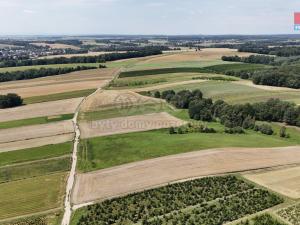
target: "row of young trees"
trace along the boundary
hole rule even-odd
[[[260,64],[264,64],[268,65],[274,63],[275,59],[275,57],[268,56],[262,55],[253,55],[246,57],[240,57],[236,55],[234,56],[223,56],[222,59],[223,61],[238,62],[249,63]]]
[[[84,66],[76,66],[78,67],[74,67],[54,68],[48,68],[32,69],[21,71],[15,71],[0,73],[0,82],[4,82],[18,80],[25,80],[38,78],[42,77],[58,75],[70,73],[72,72],[86,70],[95,69],[98,67]],[[101,69],[104,66],[100,65]]]
[[[0,109],[7,108],[15,107],[19,106],[23,104],[23,99],[19,96],[18,95],[13,93],[10,93],[6,95],[0,95]]]
[[[288,221],[292,224],[299,225],[300,223],[300,205],[298,202],[298,204],[290,206],[286,208],[279,211],[278,214],[281,217]]]
[[[207,202],[213,201],[222,198],[229,198],[229,196],[233,196],[253,191],[257,192],[255,188],[252,184],[249,184],[233,176],[226,176],[222,177],[210,177],[188,181],[180,183],[172,184],[162,187],[138,193],[130,194],[130,195],[109,200],[87,207],[87,211],[79,220],[78,225],[87,225],[132,224],[142,222],[146,223],[150,218],[162,216],[172,212],[187,208],[188,207],[200,205],[207,206]],[[260,195],[261,201],[270,202],[263,207],[268,207],[270,203],[272,205],[282,200],[276,197],[273,200],[269,201],[271,196],[267,192],[262,195]],[[252,196],[249,196],[249,201],[251,200]],[[203,223],[207,225],[211,223]]]
[[[241,127],[250,128],[248,123],[252,120],[279,122],[284,122],[290,125],[300,126],[300,107],[294,104],[276,99],[270,99],[266,102],[239,104],[232,105],[227,103],[222,100],[218,100],[214,102],[209,98],[204,98],[202,93],[199,89],[193,90],[195,91],[184,90],[177,93],[173,90],[168,90],[161,92],[155,92],[154,95],[157,98],[162,98],[164,99],[178,108],[188,109],[189,115],[193,120],[211,121],[214,119],[219,119],[227,128]]]
[[[12,67],[27,66],[40,65],[63,64],[86,63],[103,63],[107,61],[111,61],[131,58],[135,58],[148,56],[162,54],[162,51],[158,49],[149,47],[140,51],[132,51],[124,53],[113,53],[96,56],[81,56],[79,57],[77,56],[69,58],[64,57],[54,58],[37,59],[19,60],[9,60],[0,62],[0,67]]]
[[[272,194],[265,190],[257,189],[253,189],[243,193],[239,193],[233,196],[228,197],[224,197],[208,204],[203,204],[194,208],[190,210],[182,211],[175,212],[161,217],[157,217],[153,219],[143,221],[142,225],[164,225],[175,224],[182,225],[180,224],[189,225],[201,224],[214,225],[226,224],[236,220],[247,215],[253,214],[274,206],[278,204],[282,203],[282,199]]]

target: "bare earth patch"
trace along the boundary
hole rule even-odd
[[[4,143],[11,142],[26,140],[38,138],[54,136],[64,134],[69,134],[74,132],[74,128],[73,125],[72,120],[65,120],[67,121],[63,121],[46,124],[29,126],[14,128],[0,130],[0,143]]]
[[[97,69],[93,70],[79,71],[67,74],[47,77],[29,80],[5,82],[0,85],[0,94],[15,93],[20,95],[25,98],[27,97],[40,96],[61,93],[82,90],[93,89],[98,88],[105,85],[110,81],[117,71],[117,69]]]
[[[126,133],[143,131],[152,130],[171,127],[177,127],[185,124],[185,122],[172,116],[167,113],[163,112],[164,113],[156,113],[143,115],[124,117],[114,118],[102,120],[84,122],[80,123],[81,137],[83,138],[87,138],[101,136],[106,136],[110,135]]]
[[[81,111],[83,112],[96,111],[111,108],[122,106],[129,106],[141,104],[157,103],[162,102],[161,100],[152,98],[150,97],[140,95],[130,90],[102,90],[91,96],[85,101],[81,107]]]
[[[13,108],[3,109],[0,110],[0,122],[10,121],[41,117],[47,116],[51,116],[75,113],[76,109],[82,100],[84,98],[73,98],[75,99],[71,99],[40,103],[32,104]]]
[[[128,164],[85,174],[78,174],[73,194],[73,203],[78,204],[104,199],[127,194],[181,180],[204,176],[220,174],[264,168],[290,164],[300,163],[300,146],[293,147],[252,149],[242,148],[234,148],[206,150],[164,157],[143,161]]]
[[[258,173],[251,173],[243,176],[246,178],[252,181],[268,188],[274,191],[282,194],[289,197],[294,198],[300,198],[300,167],[295,167],[291,168],[288,168],[277,170]]]
[[[69,133],[71,134],[65,134],[47,137],[38,138],[26,140],[17,141],[5,143],[0,143],[0,153],[2,152],[6,152],[25,149],[38,147],[47,145],[58,144],[68,142],[73,140],[74,138],[74,133]]]

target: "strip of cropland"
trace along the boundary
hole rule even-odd
[[[79,104],[82,100],[82,98],[73,98],[75,99],[71,99],[55,101],[42,103],[31,104],[13,108],[3,109],[0,112],[0,122],[4,122],[20,120],[31,119],[42,117],[53,117],[61,115],[70,114],[74,114],[75,111]]]
[[[244,171],[283,165],[300,163],[300,147],[287,147],[285,148],[255,148],[251,149],[243,148],[214,149],[170,156],[144,161],[128,164],[107,169],[84,174],[78,174],[73,196],[74,203],[78,204],[103,199],[105,199],[130,193],[180,180],[196,177],[207,176],[217,174],[222,174],[231,172]]]
[[[98,69],[94,70],[90,70],[71,73],[63,75],[59,75],[50,77],[38,78],[36,79],[23,81],[5,82],[0,85],[0,94],[12,93],[16,93],[24,98],[28,98],[36,96],[43,96],[68,92],[72,92],[84,90],[95,89],[109,81],[115,73],[117,69]]]
[[[167,129],[116,135],[104,137],[98,137],[82,140],[79,152],[79,160],[78,169],[85,172],[97,170],[132,162],[164,156],[189,152],[204,149],[228,147],[246,147],[255,148],[278,147],[300,145],[300,134],[296,129],[289,128],[287,132],[292,136],[288,139],[283,139],[276,135],[265,135],[252,131],[246,131],[246,134],[238,135],[232,135],[224,133],[224,126],[217,123],[206,123],[207,126],[215,129],[218,133],[192,133],[181,135],[170,135]],[[279,132],[280,126],[273,125],[274,132]]]

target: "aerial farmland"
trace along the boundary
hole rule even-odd
[[[34,28],[28,27],[28,33],[34,33],[44,19],[40,13],[46,8],[56,16],[40,35],[10,35],[9,30],[3,26],[4,35],[0,35],[0,225],[300,225],[300,35],[292,33],[283,35],[274,30],[273,35],[256,35],[267,21],[257,22],[255,27],[248,26],[251,36],[242,29],[232,30],[239,24],[226,25],[228,17],[232,22],[235,8],[242,10],[247,3],[236,3],[231,7],[221,7],[232,12],[223,16],[221,35],[177,35],[183,33],[203,32],[196,27],[192,28],[186,22],[195,17],[207,13],[193,9],[201,6],[211,11],[210,6],[192,0],[184,6],[190,9],[188,16],[180,21],[174,16],[178,10],[183,14],[183,6],[176,1],[173,6],[165,10],[168,16],[162,16],[159,22],[148,22],[148,13],[165,5],[167,1],[148,3],[140,2],[135,6],[139,21],[133,20],[142,33],[148,34],[154,27],[159,34],[162,27],[172,34],[152,35],[124,35],[120,34],[104,35],[114,29],[134,34],[129,5],[114,1],[57,1],[40,3],[34,6],[30,0],[23,12]],[[13,0],[9,3],[0,1],[4,13],[12,12],[23,4]],[[95,24],[86,18],[99,18],[99,13],[106,18],[111,18],[110,29],[104,24]],[[59,17],[66,8],[76,23]],[[198,19],[201,29],[210,29],[206,24],[215,22]],[[178,28],[178,32],[174,32],[172,23],[165,23],[171,15]],[[73,32],[58,32],[66,23]],[[123,17],[112,18],[113,12],[125,13]],[[262,15],[250,11],[252,19]],[[235,15],[243,22],[247,15]],[[282,7],[281,3],[274,3],[274,9]],[[299,15],[295,12],[295,24]],[[259,5],[255,0],[252,7]],[[226,35],[235,32],[239,35]],[[121,25],[115,23],[116,18]]]

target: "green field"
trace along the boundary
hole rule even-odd
[[[181,135],[170,135],[166,129],[143,132],[125,134],[87,139],[82,141],[79,150],[78,170],[85,172],[106,168],[123,164],[147,159],[199,150],[212,148],[231,147],[275,147],[296,145],[300,145],[300,133],[293,129],[288,129],[288,133],[292,136],[288,139],[281,139],[278,134],[270,136],[265,135],[252,131],[246,131],[246,134],[238,135],[224,134],[224,127],[218,123],[209,123],[208,126],[214,128],[219,132],[215,134],[192,133]],[[279,126],[275,129],[278,130]]]
[[[48,117],[42,117],[34,118],[19,120],[4,122],[0,122],[0,129],[5,129],[18,127],[31,125],[44,124],[52,122],[62,121],[64,120],[68,120],[73,118],[73,114],[63,114],[65,115],[51,116],[50,118]]]
[[[214,100],[222,99],[229,103],[235,104],[240,103],[250,103],[262,101],[265,101],[271,98],[280,98],[278,99],[294,102],[300,104],[300,91],[270,91],[235,83],[224,81],[208,81],[203,83],[180,85],[169,88],[159,89],[161,91],[172,89],[175,91],[200,89],[203,93],[206,98],[208,97]]]
[[[53,145],[49,145],[40,147],[21,150],[6,152],[0,153],[0,166],[4,166],[9,165],[16,163],[28,162],[31,161],[57,157],[70,154],[72,151],[72,145],[71,141],[66,143],[59,144]]]
[[[155,63],[151,62],[140,62],[135,64],[128,67],[131,70],[141,70],[163,68],[169,68],[188,67],[195,67],[197,68],[202,67],[206,67],[210,66],[228,64],[232,64],[232,62],[227,62],[220,60],[213,60],[209,61],[189,61],[175,62],[159,62]]]
[[[222,75],[207,73],[190,73],[186,72],[184,73],[170,73],[166,74],[150,75],[134,77],[131,77],[119,78],[110,83],[110,89],[124,89],[136,88],[153,86],[158,85],[164,83],[173,83],[177,82],[184,81],[199,79],[208,80],[212,79],[219,80],[225,80],[230,81],[241,80],[238,78],[230,76]]]
[[[86,67],[93,66],[98,67],[100,63],[79,63],[77,64],[62,64],[44,65],[40,65],[28,66],[14,67],[10,67],[0,68],[0,73],[6,72],[17,71],[23,71],[31,69],[49,68],[67,68],[81,66],[88,66]]]
[[[15,217],[23,215],[41,212],[52,209],[60,208],[62,205],[63,197],[65,189],[65,184],[66,174],[64,173],[52,174],[54,175],[43,176],[5,183],[0,185],[0,219],[3,219]]]
[[[202,68],[188,67],[185,67],[181,68],[166,68],[147,70],[128,71],[120,73],[119,78],[132,77],[137,77],[153,75],[171,74],[174,73],[200,73],[204,70]]]
[[[96,91],[96,89],[86,89],[88,90],[83,90],[68,92],[61,93],[48,95],[40,96],[29,97],[24,99],[24,104],[31,104],[44,102],[61,100],[75,98],[88,96],[89,95]]]
[[[129,77],[145,76],[152,75],[170,74],[173,73],[222,73],[227,71],[231,71],[250,70],[250,71],[260,69],[269,68],[270,66],[263,65],[259,64],[249,64],[237,63],[239,64],[233,63],[224,63],[211,66],[207,64],[204,65],[200,64],[199,66],[195,67],[179,67],[178,62],[176,67],[173,67],[161,66],[162,68],[143,70],[131,70],[123,72],[119,75],[120,78]]]
[[[61,225],[62,218],[63,214],[62,210],[54,210],[53,212],[49,213],[37,213],[40,215],[34,216],[30,216],[23,218],[9,220],[5,220],[5,222],[0,222],[0,225]]]
[[[51,173],[65,172],[69,170],[71,165],[70,155],[65,157],[61,158],[40,161],[11,166],[0,167],[0,183],[10,182],[13,181],[28,178],[46,175],[53,174]]]
[[[254,71],[256,70],[269,68],[272,66],[260,64],[241,63],[234,63],[232,64],[228,64],[216,65],[203,68],[202,72],[209,72],[224,73],[228,71],[236,71],[234,72],[241,71]]]

